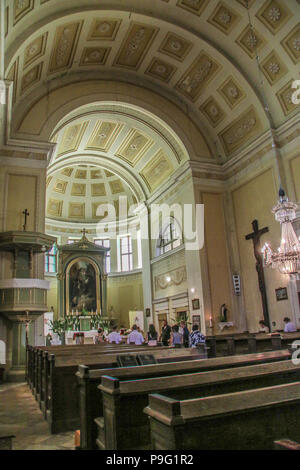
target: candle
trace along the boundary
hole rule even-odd
[[[212,320],[212,316],[210,316],[209,321],[209,326],[211,329],[213,325]]]

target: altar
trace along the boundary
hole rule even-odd
[[[85,237],[85,229],[83,229],[83,237],[77,242],[58,246],[59,256],[58,272],[57,277],[58,281],[58,294],[59,302],[58,309],[59,317],[65,317],[69,315],[93,315],[94,313],[105,316],[107,315],[107,278],[105,258],[109,249],[91,242]],[[81,329],[85,330],[90,328],[80,326]]]
[[[65,332],[65,344],[68,345],[75,344],[74,336],[78,334],[83,334],[84,336],[84,344],[94,344],[94,340],[96,335],[97,335],[97,330],[81,331],[73,330],[75,331],[69,331]]]

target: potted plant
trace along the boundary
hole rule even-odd
[[[62,345],[66,344],[65,343],[65,332],[67,328],[67,321],[64,319],[61,320],[59,319],[55,320],[50,320],[49,322],[49,326],[52,332],[58,335],[60,339]]]

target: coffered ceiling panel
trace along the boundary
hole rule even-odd
[[[76,48],[79,37],[80,31],[83,23],[81,22],[72,23],[66,24],[57,28],[55,34],[54,40],[49,67],[49,73],[57,72],[65,69],[71,66],[73,58]]]
[[[255,109],[251,107],[236,120],[222,131],[220,135],[223,144],[225,149],[226,153],[230,153],[237,148],[241,147],[247,143],[250,139],[260,134],[262,128],[261,123],[256,113]]]
[[[33,62],[42,56],[45,52],[47,37],[47,32],[36,39],[27,46],[25,50],[24,55],[23,65],[24,69],[28,66]]]
[[[102,40],[106,40],[113,41],[115,38],[121,23],[120,19],[114,19],[108,18],[104,19],[98,18],[100,19],[94,19],[87,38],[89,41]]]
[[[99,221],[104,217],[97,216],[97,210],[103,204],[112,204],[118,214],[119,196],[126,196],[128,207],[137,202],[136,198],[127,184],[119,178],[116,174],[109,172],[109,178],[101,168],[88,165],[77,165],[72,168],[72,173],[67,171],[71,169],[66,167],[61,170],[55,171],[52,175],[47,177],[47,187],[46,196],[47,200],[46,209],[46,215],[49,219],[53,219],[77,222],[86,222],[90,223]]]
[[[224,158],[231,158],[244,141],[237,139],[237,145],[225,144],[227,131],[240,116],[247,115],[250,104],[256,111],[260,132],[266,131],[269,125],[262,103],[267,101],[274,127],[278,127],[299,112],[299,107],[290,101],[292,79],[297,78],[300,54],[299,3],[295,0],[213,0],[125,1],[74,0],[68,3],[57,0],[5,0],[6,58],[6,78],[14,82],[12,119],[13,133],[17,138],[18,128],[31,106],[52,90],[66,83],[77,83],[83,80],[114,80],[140,87],[139,97],[147,89],[169,100],[185,112],[205,136],[212,149],[218,140],[224,148]],[[128,129],[113,119],[109,122],[103,119],[89,126],[89,135],[84,135],[84,128],[69,129],[70,136],[58,138],[57,158],[76,150],[110,152],[126,164],[139,167],[147,162],[150,148],[140,154],[132,141],[127,148],[124,140],[134,125]],[[259,56],[260,66],[265,78],[263,91],[258,81],[257,55]],[[45,99],[46,112],[53,104]],[[39,137],[36,123],[32,135]],[[254,134],[250,132],[245,142],[250,142]],[[153,146],[153,153],[158,152],[160,146]],[[41,113],[36,113],[35,119],[39,122]],[[249,26],[249,15],[253,27]]]
[[[78,148],[88,123],[89,122],[82,122],[84,123],[79,123],[67,128],[60,142],[57,154],[58,156],[69,152],[76,151]]]
[[[114,62],[114,65],[121,67],[124,67],[132,69],[137,69],[141,63],[147,52],[150,47],[153,40],[158,31],[157,27],[152,27],[152,26],[133,23],[129,28],[126,36]]]
[[[220,69],[220,65],[204,52],[201,52],[200,54],[190,67],[180,79],[176,86],[176,87],[180,92],[193,101],[196,101],[200,94],[203,89],[216,74]]]
[[[86,149],[97,149],[102,151],[107,152],[117,136],[122,127],[121,125],[115,122],[98,121],[90,138],[87,144]]]

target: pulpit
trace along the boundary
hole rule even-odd
[[[26,342],[28,338],[29,323],[48,310],[47,303],[47,291],[49,288],[49,282],[43,279],[43,275],[38,268],[39,264],[43,264],[43,259],[44,253],[50,249],[56,239],[43,233],[26,231],[26,218],[29,214],[26,209],[23,213],[25,216],[24,231],[11,231],[0,233],[0,250],[10,262],[10,269],[8,269],[5,278],[0,280],[0,316],[7,318],[7,324],[12,331],[12,357],[10,363],[12,367],[9,371],[8,379],[12,381],[20,380],[23,381],[25,376]]]

